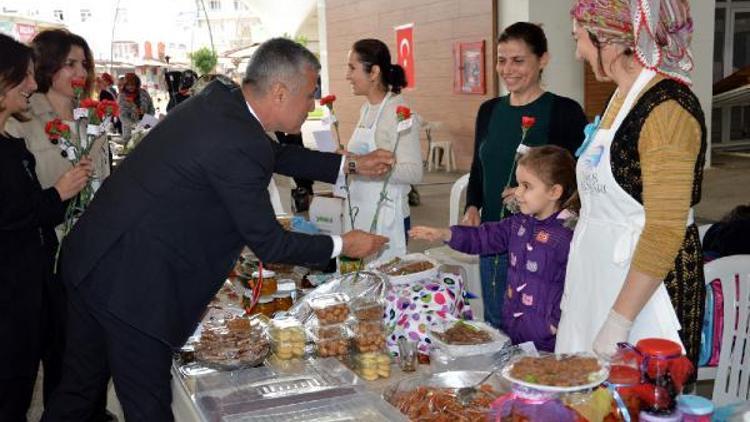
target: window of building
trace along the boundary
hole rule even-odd
[[[212,10],[220,10],[221,8],[221,1],[219,0],[209,0],[209,9]]]
[[[81,22],[85,22],[89,21],[92,15],[90,9],[82,9],[80,10]]]
[[[64,18],[63,11],[59,9],[57,9],[53,11],[53,16],[58,19],[62,21]]]
[[[750,2],[735,1],[717,1],[715,16],[715,26],[713,72],[713,81],[716,82],[723,79],[737,71],[750,65]],[[737,105],[713,109],[712,143],[736,141],[745,141],[750,140],[750,106],[746,105]]]
[[[125,8],[118,8],[116,12],[116,22],[119,23],[127,23],[128,21],[128,10]]]
[[[248,10],[248,8],[245,2],[241,0],[234,0],[234,10],[237,11],[243,11]]]

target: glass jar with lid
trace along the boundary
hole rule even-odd
[[[270,318],[272,318],[276,310],[273,298],[273,296],[261,296],[252,310],[252,314],[262,314]]]
[[[261,271],[254,271],[252,274],[252,282],[254,287],[259,283],[261,283],[260,294],[262,296],[270,296],[274,294],[277,290],[277,285],[276,274],[274,271],[263,269],[261,274]],[[262,274],[262,280],[260,279]]]
[[[293,304],[292,295],[292,291],[288,290],[279,290],[273,294],[273,300],[275,307],[275,311],[286,311],[290,309]]]

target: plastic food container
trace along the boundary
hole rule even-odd
[[[354,356],[354,365],[355,371],[359,376],[368,381],[373,381],[379,378],[389,378],[391,373],[391,358],[388,353],[381,351],[377,352],[359,353]]]
[[[715,407],[711,401],[703,397],[692,395],[682,395],[677,397],[677,408],[682,414],[684,422],[710,422],[713,416]]]
[[[305,353],[305,349],[306,337],[304,329],[300,322],[293,318],[287,318],[279,320],[272,320],[269,330],[269,334],[272,344],[272,349],[274,353],[279,359],[286,360],[303,357]]]
[[[319,357],[346,357],[349,352],[349,338],[341,336],[343,337],[333,337],[325,339],[317,339],[315,342]]]
[[[317,317],[320,325],[329,325],[343,322],[349,317],[348,297],[345,295],[337,293],[333,293],[319,296],[310,300],[309,305]]]
[[[339,324],[323,325],[316,325],[314,324],[310,326],[310,329],[312,337],[318,339],[326,339],[342,337],[349,337],[349,332],[345,323],[337,323]]]
[[[354,344],[358,352],[363,353],[382,351],[386,345],[386,337],[384,324],[382,320],[375,321],[365,320],[351,322],[351,326],[354,333]]]
[[[679,422],[683,421],[683,416],[677,409],[673,412],[668,414],[653,414],[646,411],[641,411],[639,415],[639,421],[644,422]]]
[[[378,300],[369,298],[356,300],[352,303],[351,307],[355,317],[360,320],[377,320],[381,321],[383,320],[385,308],[382,302]]]

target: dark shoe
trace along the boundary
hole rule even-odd
[[[414,186],[411,186],[411,189],[408,195],[408,202],[410,206],[419,206],[421,202],[420,195],[419,193]]]

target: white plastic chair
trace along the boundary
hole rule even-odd
[[[428,154],[428,171],[432,171],[433,166],[437,171],[441,166],[443,160],[445,163],[445,168],[447,172],[450,172],[456,168],[455,157],[453,150],[451,141],[432,141]],[[439,151],[442,151],[442,160],[440,160]]]
[[[474,255],[469,255],[453,250],[447,246],[441,246],[426,250],[425,254],[436,259],[444,264],[456,266],[463,268],[465,277],[465,289],[479,296],[477,299],[472,299],[470,303],[475,319],[483,320],[483,300],[481,296],[481,283],[479,265],[479,257]],[[469,174],[465,174],[458,179],[453,185],[451,189],[449,209],[449,225],[456,225],[459,221],[461,196],[468,184]]]
[[[750,255],[735,255],[718,259],[709,263],[704,266],[705,276],[707,283],[717,279],[721,281],[724,305],[723,328],[720,357],[715,377],[712,400],[717,406],[743,401],[750,400],[750,320]]]
[[[699,236],[699,238],[702,245],[706,233],[710,228],[713,224],[705,224],[698,226]]]

